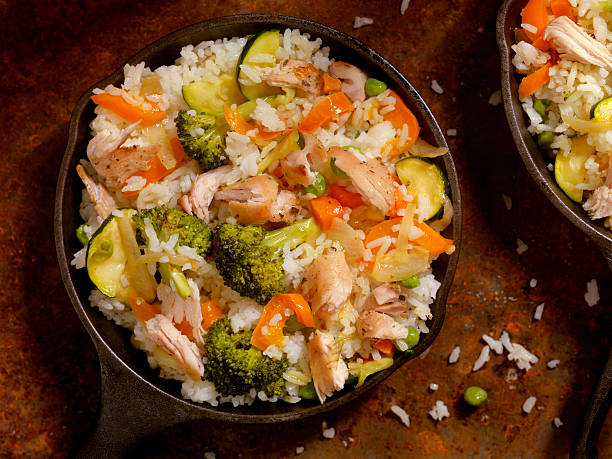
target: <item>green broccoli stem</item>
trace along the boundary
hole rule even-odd
[[[192,289],[188,282],[186,277],[179,267],[168,263],[160,263],[158,269],[165,283],[171,286],[171,281],[173,282],[179,294],[184,300],[192,295]]]
[[[284,245],[289,241],[291,249],[292,249],[309,239],[317,237],[321,230],[313,218],[308,218],[310,219],[301,220],[293,224],[267,233],[262,242],[263,245],[270,247],[274,250],[274,255],[276,256],[282,253]]]

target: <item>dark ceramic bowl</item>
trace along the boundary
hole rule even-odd
[[[216,407],[191,402],[181,398],[179,382],[164,380],[148,367],[144,353],[133,348],[129,341],[130,333],[107,320],[96,310],[89,306],[87,298],[92,286],[84,270],[76,270],[68,264],[79,245],[74,232],[80,223],[78,213],[82,185],[74,169],[84,154],[89,138],[89,124],[94,116],[94,104],[89,100],[94,88],[122,82],[123,72],[122,67],[96,84],[82,96],[72,114],[68,143],[61,167],[57,190],[55,217],[56,247],[64,283],[76,311],[96,346],[100,359],[102,378],[102,401],[100,417],[93,435],[84,451],[93,455],[101,453],[111,455],[125,444],[169,425],[193,419],[202,418],[248,423],[268,423],[294,420],[334,409],[370,390],[409,360],[423,353],[431,344],[441,329],[445,314],[445,303],[457,264],[458,250],[451,256],[442,255],[433,265],[434,274],[442,283],[432,309],[434,317],[428,325],[431,330],[416,347],[413,354],[400,356],[390,368],[373,376],[359,389],[341,391],[322,404],[303,402],[297,404],[256,402],[251,406],[234,407],[226,404]],[[182,46],[224,37],[243,36],[272,28],[297,28],[323,40],[324,46],[329,46],[331,56],[356,64],[375,77],[385,81],[402,96],[419,121],[422,137],[431,143],[447,147],[445,139],[428,107],[406,78],[379,54],[347,35],[320,24],[292,17],[252,14],[213,19],[184,28],[153,43],[128,60],[131,65],[143,61],[151,68],[174,62]],[[455,213],[452,225],[445,231],[445,235],[455,240],[459,249],[461,222],[461,206],[457,177],[451,156],[448,154],[435,160],[446,171],[450,184]]]
[[[501,57],[501,81],[505,111],[516,145],[529,173],[554,206],[564,214],[570,221],[584,232],[597,244],[612,270],[612,231],[604,227],[601,221],[592,221],[580,204],[576,203],[569,199],[556,183],[553,173],[547,169],[548,160],[543,155],[527,128],[528,124],[526,116],[523,112],[518,96],[519,77],[511,62],[514,53],[510,47],[515,43],[514,29],[521,26],[520,13],[528,0],[505,0],[499,11],[497,21],[497,40]],[[582,423],[572,448],[572,456],[577,457],[596,457],[597,439],[612,401],[612,354],[593,392]]]

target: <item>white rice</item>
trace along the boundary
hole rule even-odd
[[[300,455],[305,451],[305,447],[303,446],[298,446],[295,451],[296,453],[296,455]]]
[[[457,134],[457,129],[448,129],[446,132],[447,136],[451,137],[455,137]]]
[[[336,431],[335,433],[335,428],[331,427],[328,428],[327,423],[328,422],[323,421],[322,424],[322,434],[325,439],[331,439],[335,437]]]
[[[497,354],[501,355],[503,352],[503,345],[501,341],[500,340],[496,340],[491,337],[485,334],[481,336],[484,342],[485,341],[490,348]]]
[[[564,425],[564,424],[560,418],[559,417],[555,417],[553,420],[553,423],[556,428],[559,428]]]
[[[432,410],[428,414],[436,421],[440,421],[445,418],[450,416],[447,406],[440,400],[437,400]]]
[[[510,211],[512,208],[512,199],[511,197],[507,195],[502,193],[502,195],[501,195],[504,202],[504,204],[507,210]]]
[[[410,418],[406,411],[404,409],[397,405],[392,405],[390,409],[397,416],[406,427],[410,427]]]
[[[538,321],[541,320],[543,312],[545,305],[545,303],[541,303],[536,307],[533,318]]]
[[[474,363],[472,371],[475,372],[481,369],[490,359],[489,355],[490,349],[488,345],[485,345],[482,349],[478,358]]]
[[[598,304],[600,298],[598,289],[597,280],[593,279],[588,281],[586,285],[587,289],[584,298],[588,306],[592,307]]]
[[[439,386],[439,385],[435,383],[431,383],[429,386],[429,390],[433,392],[437,390],[438,390]]]
[[[373,24],[374,20],[368,17],[362,17],[356,16],[354,19],[353,24],[353,28],[356,29],[369,25]]]
[[[538,283],[537,279],[533,278],[531,279],[529,284],[531,288],[535,288],[537,285],[537,281]]]
[[[500,104],[502,100],[502,97],[501,90],[497,90],[491,94],[488,100],[488,103],[493,106],[496,106]]]
[[[457,362],[459,358],[460,354],[460,346],[456,346],[451,352],[448,358],[448,362],[449,364],[453,364]]]
[[[557,367],[559,365],[560,361],[561,360],[556,360],[554,359],[547,362],[547,366],[549,369],[553,369]]]
[[[528,246],[526,243],[521,240],[522,239],[517,238],[517,248],[516,250],[518,255],[521,255],[527,251],[529,247]]]
[[[442,95],[444,91],[441,85],[434,79],[431,83],[431,87],[434,92],[440,95],[441,93]]]
[[[527,414],[529,414],[533,408],[536,402],[536,397],[532,396],[529,396],[525,401],[522,406],[522,410]]]
[[[400,12],[403,16],[409,6],[410,0],[402,0],[400,7]]]

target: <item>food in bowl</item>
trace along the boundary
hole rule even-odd
[[[542,150],[551,160],[550,168],[558,185],[571,200],[581,204],[592,219],[602,219],[605,226],[612,229],[612,87],[609,82],[609,75],[612,70],[612,44],[608,30],[612,23],[612,7],[609,2],[589,0],[529,0],[521,13],[522,25],[516,31],[516,44],[511,47],[516,53],[512,61],[517,71],[525,75],[519,86],[519,98],[529,121],[528,129]]]
[[[430,159],[448,152],[419,139],[419,124],[398,94],[350,63],[332,60],[320,40],[290,29],[268,30],[250,37],[221,39],[184,47],[175,64],[151,70],[143,64],[124,66],[124,84],[95,90],[92,99],[96,105],[86,157],[76,168],[85,186],[79,213],[84,221],[76,233],[83,246],[71,264],[86,271],[94,286],[88,301],[109,319],[133,332],[131,343],[146,354],[149,365],[164,378],[180,380],[182,396],[195,402],[249,404],[256,401],[324,400],[345,387],[360,387],[367,377],[392,365],[395,352],[411,352],[432,317],[430,307],[440,285],[430,270],[435,258],[454,251],[454,243],[440,234],[452,221],[453,209],[444,172]]]

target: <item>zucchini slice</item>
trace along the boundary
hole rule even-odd
[[[290,153],[296,150],[302,150],[305,146],[305,141],[302,134],[299,130],[295,129],[280,141],[264,158],[258,165],[258,174],[260,174],[276,161],[279,161],[283,159]]]
[[[431,212],[423,220],[428,220],[436,216],[443,207],[445,199],[449,192],[449,186],[448,181],[443,171],[435,164],[424,159],[415,157],[409,157],[396,163],[395,167],[399,179],[406,187],[409,194],[412,195],[417,202],[421,199],[427,199],[427,205]]]
[[[224,106],[224,102],[229,105],[236,104],[241,104],[245,99],[242,94],[233,75],[227,74],[222,74],[215,82],[201,81],[182,86],[182,94],[185,101],[189,107],[199,112],[203,112],[208,114],[219,115],[223,114]]]
[[[594,104],[590,112],[590,118],[599,121],[612,121],[612,97],[607,97]]]
[[[583,197],[583,191],[576,186],[583,182],[585,177],[585,169],[584,165],[587,159],[595,153],[595,148],[587,143],[586,136],[572,138],[571,149],[567,157],[560,151],[556,156],[554,170],[555,180],[559,186],[572,201],[581,202]]]
[[[256,56],[262,54],[267,54],[275,56],[276,52],[280,45],[280,34],[279,30],[266,30],[249,38],[243,49],[238,61],[236,69],[236,79],[239,87],[243,95],[248,99],[252,99],[274,95],[280,93],[280,88],[270,86],[263,82],[258,84],[249,85],[241,84],[240,80],[248,80],[241,69],[241,65],[252,67],[263,67],[275,65],[272,63],[253,62],[252,59]]]
[[[111,214],[102,224],[89,241],[86,256],[86,266],[89,277],[99,291],[109,297],[114,297],[122,301],[128,302],[132,289],[123,285],[122,280],[127,262],[127,254],[123,245],[117,219]]]

